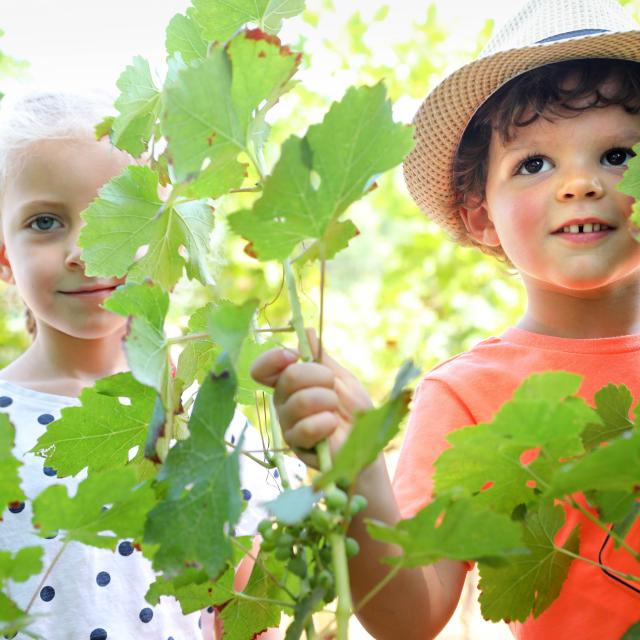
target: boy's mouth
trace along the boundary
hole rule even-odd
[[[572,220],[566,222],[552,233],[555,234],[590,234],[611,231],[615,230],[616,227],[607,224],[599,220]]]

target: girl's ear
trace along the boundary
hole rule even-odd
[[[1,280],[9,284],[16,284],[13,276],[13,271],[9,261],[6,255],[6,248],[4,243],[0,241],[0,280]]]
[[[460,207],[459,212],[467,231],[471,237],[481,244],[492,247],[500,246],[500,241],[494,225],[483,202],[483,203],[474,208],[470,208]]]

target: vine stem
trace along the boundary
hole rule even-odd
[[[618,577],[640,583],[640,576],[635,576],[631,574],[626,574],[583,556],[574,553],[562,547],[558,547],[554,545],[555,550],[578,560],[583,561],[599,568],[604,569],[618,576]]]
[[[604,523],[596,517],[587,509],[574,499],[569,497],[567,501],[573,508],[579,511],[588,519],[597,526],[610,535],[612,539],[616,542],[637,560],[640,561],[640,553],[625,542],[626,541],[617,534]]]
[[[33,605],[37,596],[40,592],[45,582],[64,551],[67,547],[70,541],[71,540],[66,540],[62,545],[54,557],[36,588],[25,610],[25,615],[27,615]]]
[[[334,569],[337,599],[336,618],[337,631],[336,640],[348,640],[348,626],[352,605],[344,532],[332,531],[328,536],[332,552],[332,561]],[[285,279],[290,301],[292,314],[292,324],[296,331],[300,346],[300,352],[304,361],[314,361],[313,355],[306,332],[291,262],[288,258],[283,262]],[[323,473],[329,471],[332,467],[331,455],[328,441],[324,440],[316,445],[316,450],[320,468]],[[327,487],[327,491],[331,491],[336,486],[332,482]]]

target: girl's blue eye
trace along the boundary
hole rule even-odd
[[[602,157],[603,164],[610,166],[626,166],[628,160],[636,155],[631,148],[614,148],[607,151]]]
[[[542,156],[530,156],[520,163],[515,174],[522,175],[529,175],[536,174],[549,169],[550,165],[549,161]]]
[[[48,231],[52,229],[54,223],[59,223],[57,219],[51,216],[47,215],[40,215],[29,224],[30,228],[34,228],[40,231]],[[36,225],[36,227],[33,226]]]

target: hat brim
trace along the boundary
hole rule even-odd
[[[640,61],[640,30],[583,36],[576,38],[504,51],[477,60],[455,71],[436,87],[423,102],[414,119],[416,145],[404,161],[404,175],[410,193],[422,211],[446,230],[454,239],[463,244],[472,244],[458,211],[457,199],[453,183],[453,164],[460,140],[470,120],[481,105],[506,82],[532,69],[552,63],[575,59],[604,58]]]

